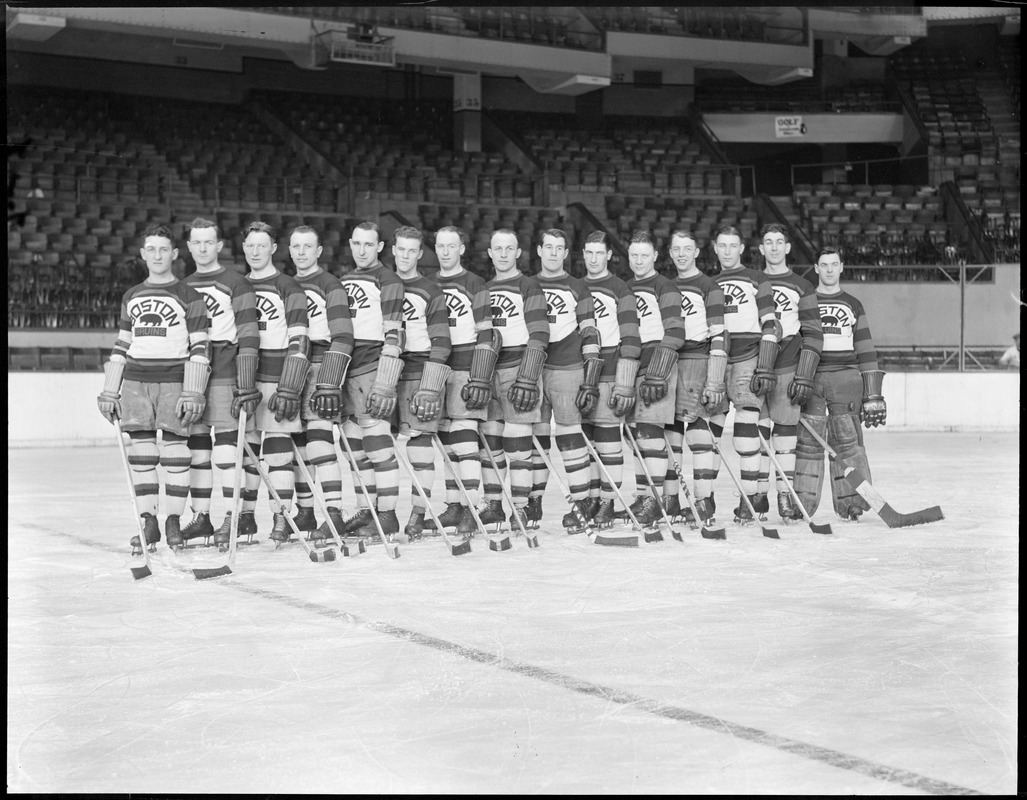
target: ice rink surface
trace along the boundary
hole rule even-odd
[[[826,498],[815,520],[833,524],[831,537],[769,517],[782,536],[777,542],[731,522],[734,488],[723,472],[714,488],[727,541],[703,541],[697,532],[634,549],[602,548],[559,528],[565,505],[551,480],[539,548],[492,552],[476,537],[471,554],[454,559],[438,538],[400,546],[401,558],[390,561],[380,546],[336,563],[312,564],[297,544],[275,553],[267,540],[271,517],[262,493],[258,511],[262,545],[240,549],[232,576],[199,583],[178,569],[162,542],[149,580],[131,580],[128,540],[136,529],[116,448],[9,450],[7,791],[154,793],[473,793],[1003,794],[1016,792],[1019,461],[1018,433],[909,433],[874,430],[866,435],[874,484],[899,512],[941,504],[946,520],[926,526],[890,530],[871,512],[857,524],[837,519]],[[202,548],[178,557],[179,564],[219,564],[218,554]],[[410,494],[402,489],[399,518],[405,522]],[[216,491],[214,517],[225,511]]]

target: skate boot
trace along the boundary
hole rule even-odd
[[[791,494],[778,492],[777,497],[778,513],[784,521],[799,520],[803,518],[801,512],[798,508]]]
[[[257,526],[255,520],[254,512],[242,512],[239,516],[237,535],[237,544],[255,544],[253,537],[257,532]],[[232,514],[228,512],[221,526],[213,535],[214,544],[218,547],[220,552],[225,552],[229,549]],[[242,537],[246,537],[246,541],[242,542]]]
[[[208,513],[200,512],[196,512],[192,520],[185,527],[181,529],[181,537],[187,542],[192,539],[203,537],[207,541],[216,534],[209,517]]]
[[[383,511],[378,509],[377,513],[378,521],[388,541],[392,541],[391,537],[400,532],[400,527],[397,516],[394,510]],[[358,530],[356,535],[375,541],[380,541],[381,538],[379,534],[378,528],[373,518],[368,511],[368,523]]]
[[[466,509],[461,503],[448,503],[445,510],[439,517],[439,521],[444,528],[457,528],[460,524]],[[428,526],[426,521],[426,528]]]
[[[184,549],[184,540],[181,531],[179,515],[168,515],[165,524],[165,534],[168,547],[177,552]]]
[[[291,536],[291,532],[284,512],[279,512],[274,514],[273,519],[273,527],[269,538],[274,541],[276,549],[289,542]]]
[[[329,506],[327,510],[329,518],[319,527],[311,531],[308,539],[316,543],[333,543],[334,539],[332,528],[329,524],[329,519],[334,526],[335,531],[339,533],[340,539],[343,534],[345,525],[345,521],[339,508]],[[311,510],[310,517],[313,520],[313,514]],[[301,514],[304,507],[300,507]],[[297,515],[297,519],[301,516]]]
[[[753,515],[744,499],[740,498],[739,505],[734,511],[734,522],[744,524],[755,521]],[[749,496],[749,500],[755,508],[755,500],[757,496],[756,494]]]
[[[423,533],[425,526],[425,512],[414,509],[401,535],[397,535],[396,541],[401,543],[419,540],[423,538]]]
[[[593,497],[591,496],[582,502],[583,508],[583,512],[587,520],[593,521],[598,511],[601,502],[598,496]]]
[[[647,496],[638,499],[638,502],[634,504],[632,509],[639,523],[644,527],[656,527],[663,517],[655,497]],[[638,504],[638,511],[633,507]]]
[[[456,527],[456,534],[464,539],[468,539],[474,536],[478,531],[477,524],[470,508],[466,506],[461,506],[462,511],[460,519]],[[445,526],[445,520],[440,519]]]
[[[491,525],[497,533],[507,519],[501,500],[487,500],[484,505],[478,509],[478,515],[483,525],[488,529]]]
[[[540,495],[533,497],[529,497],[526,509],[526,513],[530,528],[535,529],[539,529],[543,514],[542,505],[542,499]]]
[[[626,521],[631,521],[631,514],[637,519],[643,504],[646,497],[643,495],[640,496],[636,496],[634,500],[631,504],[628,509],[632,513],[629,515],[626,511],[624,517]]]
[[[765,521],[766,515],[770,509],[768,496],[766,492],[759,492],[750,496],[750,500],[760,519]]]
[[[600,500],[598,508],[592,520],[594,526],[598,528],[606,528],[611,527],[616,520],[615,516],[613,499]]]
[[[522,525],[525,530],[529,531],[531,530],[527,516],[526,509],[527,508],[514,506],[510,518],[512,530],[518,533],[520,532]],[[520,526],[518,526],[514,518],[516,516],[520,521]]]
[[[668,517],[673,521],[681,519],[683,516],[682,506],[678,495],[673,495],[669,496],[664,496],[663,501],[664,508]]]
[[[371,511],[367,508],[359,508],[356,513],[347,519],[344,523],[341,535],[347,536],[354,535],[361,535],[358,533],[364,526],[370,524],[373,528],[373,520],[371,515]]]
[[[587,510],[586,501],[574,501],[572,504],[572,510],[563,516],[562,523],[563,527],[569,535],[582,533],[588,529],[587,522]]]
[[[318,528],[313,508],[311,507],[298,506],[296,515],[293,520],[297,529],[304,532],[313,532]],[[314,538],[313,536],[308,538]]]
[[[715,513],[715,503],[712,493],[708,498],[696,498],[696,508],[703,523],[706,524],[713,520]]]
[[[161,534],[157,520],[155,516],[147,512],[141,515],[143,522],[143,529],[147,546],[152,553],[156,550],[156,545],[160,540]],[[129,541],[132,547],[132,555],[142,555],[143,553],[140,537],[138,534]]]
[[[845,514],[840,516],[844,519],[848,521],[858,522],[860,517],[863,513],[863,509],[853,505],[848,507]]]

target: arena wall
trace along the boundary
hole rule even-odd
[[[886,376],[884,387],[888,408],[887,430],[1019,430],[1019,373],[895,373]],[[113,429],[97,412],[95,398],[102,388],[103,376],[99,373],[35,372],[15,372],[8,375],[8,447],[114,445]]]

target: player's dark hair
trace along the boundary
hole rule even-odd
[[[540,238],[540,246],[546,236],[562,239],[564,243],[565,248],[569,248],[570,244],[567,234],[563,230],[555,228],[550,228],[543,232]]]
[[[743,238],[738,228],[731,225],[725,225],[718,228],[714,234],[713,239],[714,243],[720,236],[724,235],[731,236],[729,235],[737,236],[741,242]]]
[[[204,218],[198,217],[192,220],[186,227],[185,235],[187,239],[191,236],[193,230],[210,228],[214,229],[216,239],[220,239],[221,235],[219,227],[216,222]]]
[[[142,241],[149,237],[162,237],[167,239],[173,241],[172,233],[170,227],[162,223],[152,223],[146,227],[142,235]]]
[[[609,239],[609,234],[606,232],[599,229],[588,234],[585,239],[585,245],[598,243],[604,245],[608,251],[612,250]]]
[[[313,226],[305,224],[301,224],[293,228],[290,234],[290,241],[292,235],[297,233],[302,234],[313,233],[316,237],[318,246],[321,246],[321,236],[319,231]]]
[[[840,263],[844,263],[844,258],[840,249],[832,246],[826,246],[818,250],[814,262],[818,263],[821,257],[825,255],[838,255]]]
[[[277,242],[277,234],[274,228],[265,222],[257,220],[246,225],[242,232],[242,239],[244,242],[250,233],[264,233],[268,235],[272,243]]]
[[[629,243],[629,245],[638,243],[647,244],[652,247],[655,253],[657,248],[656,241],[652,234],[646,230],[637,230],[632,233]]]
[[[785,239],[786,243],[790,242],[790,237],[787,228],[783,225],[779,223],[769,223],[762,227],[759,234],[761,243],[768,233],[780,233]]]
[[[690,229],[676,229],[671,233],[670,242],[672,243],[675,238],[686,238],[691,239],[697,248],[699,245],[699,241],[696,235]]]
[[[364,221],[354,226],[354,233],[356,230],[371,231],[375,233],[380,243],[382,240],[380,229],[378,225],[371,221]]]
[[[394,242],[401,238],[414,239],[423,245],[424,239],[424,235],[421,230],[412,226],[399,226],[394,233]]]

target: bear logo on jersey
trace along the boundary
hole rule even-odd
[[[722,286],[724,293],[724,313],[738,313],[738,307],[748,303],[748,297],[744,287],[733,283],[724,283]]]
[[[344,285],[349,299],[350,317],[357,317],[357,310],[366,310],[370,308],[370,300],[364,288],[357,282],[351,282],[344,281]]]
[[[556,292],[544,291],[547,304],[547,318],[550,323],[556,322],[557,316],[567,313],[568,308],[566,301],[562,295]]]
[[[508,295],[500,293],[490,293],[491,313],[494,327],[506,327],[508,319],[512,319],[521,316],[521,311],[517,304]]]
[[[158,313],[151,312],[140,315],[133,329],[134,336],[166,336],[167,328],[161,324],[165,321]]]

